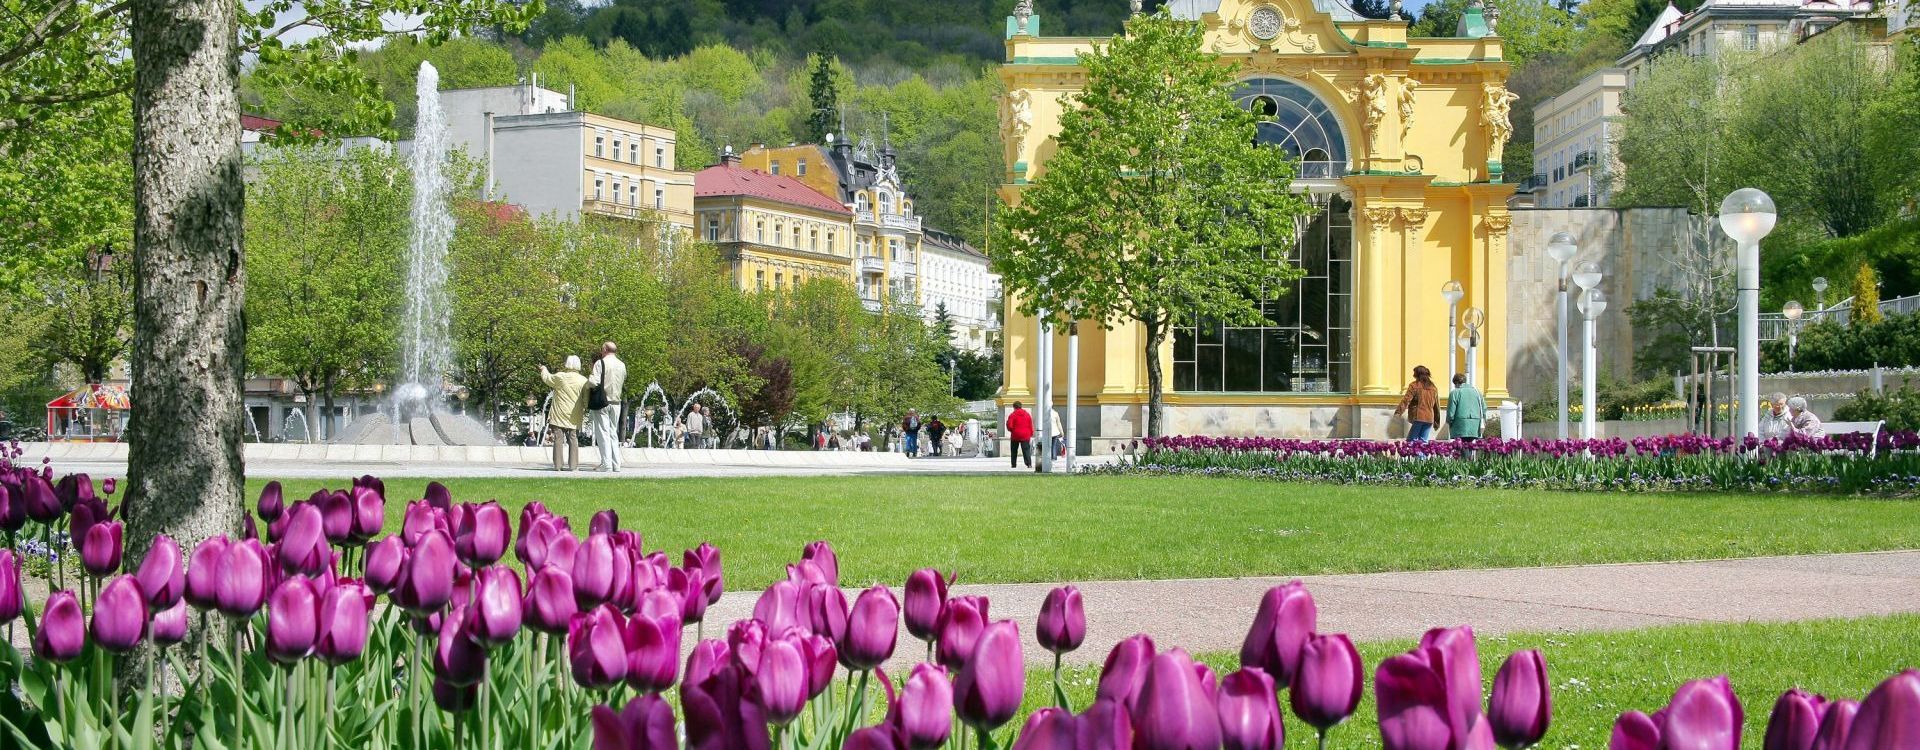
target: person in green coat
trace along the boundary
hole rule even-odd
[[[1453,388],[1449,395],[1446,416],[1450,435],[1457,440],[1471,441],[1480,437],[1486,411],[1484,398],[1480,392],[1467,382],[1466,374],[1456,374],[1453,378]]]

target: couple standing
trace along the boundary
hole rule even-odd
[[[578,432],[585,425],[589,425],[600,454],[598,469],[605,472],[619,472],[622,462],[621,440],[618,431],[627,367],[618,357],[616,343],[609,341],[604,343],[592,366],[590,376],[581,376],[581,361],[577,355],[568,355],[562,371],[550,372],[543,364],[540,368],[541,380],[553,391],[547,419],[552,436],[554,471],[570,470],[578,470]]]
[[[1410,382],[1393,416],[1405,415],[1409,422],[1408,441],[1429,441],[1441,416],[1446,418],[1450,437],[1462,441],[1471,441],[1480,437],[1486,414],[1485,400],[1481,393],[1469,383],[1464,373],[1456,373],[1453,378],[1453,388],[1444,411],[1439,406],[1439,390],[1432,380],[1429,368],[1419,365],[1413,369],[1414,380]]]

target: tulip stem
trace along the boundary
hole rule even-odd
[[[1318,750],[1326,750],[1328,735],[1328,729],[1322,729],[1317,732],[1317,746]]]
[[[412,644],[407,697],[410,704],[413,720],[410,734],[413,741],[412,746],[416,748],[421,747],[421,740],[420,731],[422,722],[421,717],[422,706],[417,700],[420,663],[421,635],[409,627],[407,629],[412,632]]]
[[[237,711],[234,724],[235,730],[235,748],[244,748],[247,708],[243,688],[245,681],[243,677],[243,663],[240,657],[240,636],[243,620],[234,619],[229,622],[230,646],[228,654],[232,669],[230,675],[232,682],[231,687],[234,694]]]
[[[276,747],[289,746],[291,730],[290,720],[293,712],[294,700],[294,682],[291,668],[277,673],[284,685],[284,703],[282,707],[280,719],[280,736],[276,742]]]

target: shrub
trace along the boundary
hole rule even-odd
[[[1863,390],[1852,400],[1835,409],[1833,419],[1837,421],[1865,421],[1884,420],[1886,430],[1909,430],[1920,429],[1920,390],[1907,386],[1876,394],[1870,390]]]
[[[1887,367],[1903,367],[1920,364],[1920,313],[1886,316],[1876,322],[1855,321],[1850,327],[1831,322],[1820,322],[1805,326],[1799,330],[1797,352],[1792,361],[1794,369],[1803,371],[1868,369],[1876,365]],[[1788,363],[1788,340],[1783,338],[1765,343],[1762,348],[1762,368],[1769,372],[1785,371]]]

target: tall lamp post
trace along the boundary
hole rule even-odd
[[[1460,337],[1462,348],[1466,350],[1466,373],[1469,384],[1478,387],[1477,372],[1477,358],[1478,332],[1485,322],[1485,313],[1480,307],[1468,307],[1461,315],[1461,323],[1467,329]]]
[[[1564,439],[1568,437],[1568,289],[1569,262],[1577,252],[1578,248],[1572,233],[1564,231],[1553,234],[1547,245],[1547,253],[1557,264],[1558,295],[1556,308],[1557,318],[1558,365],[1556,386],[1557,398],[1557,417],[1558,439]]]
[[[1590,260],[1577,263],[1568,277],[1580,291],[1576,300],[1576,306],[1583,314],[1590,300],[1590,293],[1599,287],[1603,277],[1599,264]],[[1591,341],[1582,347],[1583,371],[1583,387],[1582,402],[1583,408],[1582,437],[1590,438],[1590,430],[1586,425],[1591,416],[1594,386],[1585,382],[1584,373],[1588,371],[1583,363],[1592,357]],[[1589,329],[1594,325],[1590,318],[1586,324]]]
[[[1725,234],[1738,243],[1736,258],[1738,309],[1739,315],[1737,353],[1739,364],[1739,383],[1737,399],[1742,435],[1758,435],[1759,351],[1759,242],[1774,228],[1777,218],[1774,202],[1764,192],[1753,188],[1743,188],[1730,193],[1721,203],[1719,222]]]
[[[1583,355],[1583,403],[1582,438],[1590,441],[1596,437],[1597,399],[1597,321],[1608,305],[1604,292],[1597,288],[1590,288],[1583,298],[1582,310],[1585,317],[1584,329],[1585,347]]]
[[[1811,285],[1816,294],[1816,311],[1820,313],[1823,319],[1826,308],[1825,297],[1825,293],[1829,286],[1828,280],[1823,276],[1813,278]]]
[[[1447,340],[1452,341],[1456,339],[1457,304],[1464,298],[1464,291],[1462,285],[1457,281],[1451,280],[1442,285],[1441,295],[1447,301],[1449,308],[1447,317],[1449,328]],[[1449,350],[1447,368],[1447,382],[1449,386],[1456,371],[1457,356]]]
[[[1786,321],[1788,330],[1789,352],[1788,372],[1792,372],[1797,354],[1797,332],[1804,314],[1804,306],[1796,300],[1790,300],[1783,306],[1783,315]]]

